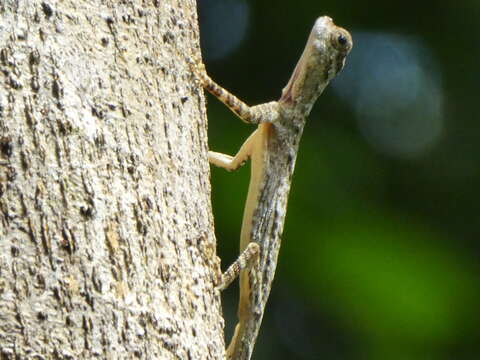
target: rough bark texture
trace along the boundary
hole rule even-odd
[[[205,116],[201,96],[184,57],[199,50],[195,0],[61,1],[0,1],[0,358],[67,358],[216,359],[224,356],[223,329],[219,297],[212,289],[218,273],[211,211]]]

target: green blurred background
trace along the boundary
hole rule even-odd
[[[301,144],[289,204],[276,278],[254,355],[254,359],[370,359],[480,359],[480,333],[478,305],[480,298],[479,244],[480,154],[479,90],[480,76],[480,1],[291,1],[199,0],[202,49],[208,71],[215,80],[249,104],[256,104],[278,99],[300,55],[315,19],[321,15],[330,15],[337,24],[352,32],[354,46],[344,70],[318,100],[309,118]],[[233,174],[212,167],[213,204],[219,253],[225,269],[236,257],[242,216],[249,175],[248,165]],[[215,99],[209,96],[208,108],[210,149],[233,155],[254,128],[244,124]],[[232,286],[223,297],[228,342],[236,320],[237,286]]]

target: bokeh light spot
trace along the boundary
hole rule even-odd
[[[202,0],[198,2],[199,8],[201,32],[201,45],[203,54],[207,60],[217,60],[223,58],[228,55],[237,48],[244,39],[247,33],[250,15],[250,9],[249,5],[246,1],[238,0]]]
[[[443,107],[443,96],[439,75],[435,61],[428,51],[417,38],[391,34],[353,33],[355,44],[344,71],[333,85],[336,92],[353,106],[361,131],[367,140],[378,150],[389,155],[402,158],[407,158],[420,156],[431,148],[439,139],[444,126]]]

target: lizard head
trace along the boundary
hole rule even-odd
[[[327,16],[324,16],[317,19],[313,28],[308,42],[311,43],[312,58],[316,59],[318,63],[317,66],[324,67],[324,80],[328,81],[332,79],[341,71],[344,66],[346,57],[352,48],[353,44],[351,35],[348,31],[340,27],[336,26],[331,18]]]
[[[353,44],[351,35],[348,31],[335,25],[329,16],[318,17],[313,27],[302,55],[296,66],[294,71],[287,85],[283,90],[280,102],[292,106],[292,105],[303,104],[307,113],[317,98],[332,79],[341,71],[344,66],[346,57],[352,48]]]

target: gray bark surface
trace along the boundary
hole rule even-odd
[[[134,1],[67,0],[63,1],[10,1],[0,3],[0,359],[77,359],[105,358],[112,359],[218,359],[224,356],[223,325],[219,295],[212,290],[219,272],[211,211],[206,122],[203,99],[184,57],[198,52],[198,33],[195,1],[168,0]]]

